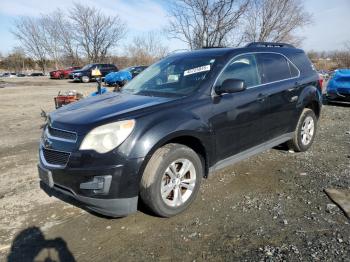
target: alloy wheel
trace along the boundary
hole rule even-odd
[[[314,135],[315,127],[314,119],[310,116],[307,116],[304,121],[301,128],[301,141],[305,146],[309,144],[311,142]]]
[[[189,199],[192,194],[195,187],[196,181],[196,172],[195,168],[193,164],[190,160],[186,159],[178,159],[170,164],[165,171],[162,178],[161,185],[161,195],[163,200],[168,206],[173,207],[177,207],[182,205]]]

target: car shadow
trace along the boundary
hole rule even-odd
[[[283,144],[278,145],[274,147],[273,148],[273,149],[283,152],[289,152],[290,148],[288,147],[287,143],[283,143]]]
[[[76,261],[73,255],[67,246],[67,243],[63,239],[59,237],[54,239],[46,239],[43,233],[40,228],[33,226],[35,227],[30,227],[18,233],[13,241],[7,260],[9,262],[15,262],[19,261],[23,262],[42,261],[54,261],[67,262]]]

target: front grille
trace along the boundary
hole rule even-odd
[[[49,125],[48,128],[48,133],[53,137],[69,140],[74,141],[76,141],[77,137],[76,133],[62,130],[50,127]]]
[[[44,148],[42,150],[45,161],[49,164],[54,165],[65,166],[68,162],[70,154],[71,153],[65,152],[57,151]]]

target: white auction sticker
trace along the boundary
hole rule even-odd
[[[185,76],[197,73],[208,71],[210,71],[210,65],[207,65],[203,66],[191,69],[184,71],[184,76]]]

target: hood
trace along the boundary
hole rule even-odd
[[[61,107],[61,108],[50,113],[50,122],[52,126],[61,129],[75,131],[82,134],[86,133],[96,126],[106,123],[116,121],[124,117],[125,119],[125,114],[133,112],[153,106],[165,103],[175,98],[153,97],[110,92],[105,94],[93,97],[89,97],[77,102]]]

